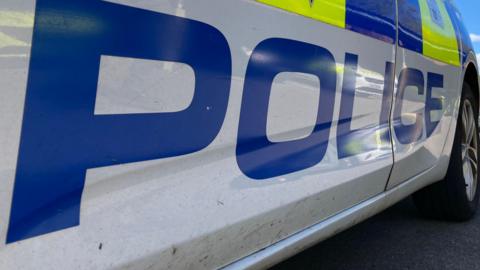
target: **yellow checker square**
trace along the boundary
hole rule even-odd
[[[454,66],[460,66],[460,58],[457,39],[454,27],[444,4],[442,0],[419,0],[422,20],[423,46],[423,54],[426,56]]]
[[[343,28],[345,28],[346,6],[346,0],[276,0],[256,0],[259,2],[291,12],[304,16],[336,26]]]

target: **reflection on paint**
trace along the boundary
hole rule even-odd
[[[101,33],[109,30],[108,29],[109,25],[104,25],[105,23],[102,19],[98,17],[93,14],[87,13],[84,11],[79,13],[74,16],[66,16],[65,14],[55,10],[54,11],[48,10],[39,11],[38,18],[36,23],[37,27],[41,28],[43,32],[59,33],[63,32],[73,34],[88,34]]]
[[[20,37],[21,32],[30,31],[34,24],[34,15],[30,12],[15,11],[5,10],[0,10],[0,59],[13,58],[26,58],[31,44]]]
[[[364,153],[375,151],[386,151],[392,148],[389,139],[390,139],[389,124],[386,125],[373,127],[354,131],[353,133],[348,135],[349,139],[346,140],[346,144],[342,146],[341,150],[343,156],[348,157]]]
[[[0,49],[6,48],[9,47],[20,47],[29,46],[29,44],[25,42],[8,35],[2,32],[0,32]]]
[[[29,12],[12,11],[0,10],[0,27],[12,27],[29,28],[33,27],[34,21],[34,17],[33,13]]]

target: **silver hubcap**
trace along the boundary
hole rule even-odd
[[[476,192],[477,182],[477,174],[478,160],[477,155],[478,151],[477,136],[476,137],[477,129],[475,123],[476,120],[472,104],[467,98],[464,102],[462,110],[462,125],[463,129],[462,140],[462,160],[463,174],[465,181],[466,189],[466,193],[469,200],[473,201]]]

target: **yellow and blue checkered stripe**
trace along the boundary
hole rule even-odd
[[[399,45],[404,48],[421,53],[425,56],[455,66],[460,66],[459,39],[455,29],[454,21],[450,15],[449,8],[443,0],[399,0]]]
[[[428,57],[456,66],[460,66],[460,60],[458,42],[453,24],[449,16],[443,1],[439,0],[419,0],[422,24],[423,46],[423,54]]]
[[[394,44],[396,37],[396,5],[395,0],[380,0],[376,1],[364,0],[256,0],[262,3],[317,20],[335,26],[357,32]],[[455,66],[460,66],[459,39],[455,29],[455,25],[447,5],[443,0],[398,0],[399,10],[399,45],[404,48],[421,53],[425,56]]]
[[[336,26],[343,28],[345,28],[346,8],[346,0],[318,0],[314,1],[304,0],[257,0],[260,2],[302,15],[311,18]]]
[[[372,1],[370,0],[258,0],[256,1],[323,22],[331,25],[361,33],[389,43],[394,43],[396,39],[396,25],[395,18],[396,14],[395,5],[395,0]]]

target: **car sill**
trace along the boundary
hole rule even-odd
[[[441,179],[442,177],[438,169],[438,165],[389,190],[348,209],[341,212],[327,219],[263,249],[221,268],[225,270],[248,269],[264,269],[272,266],[279,262],[288,258],[310,247],[363,221],[398,202],[418,190],[433,182],[431,179]]]

